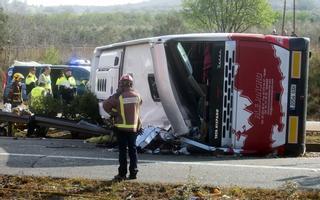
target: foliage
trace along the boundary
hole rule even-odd
[[[58,116],[57,115],[61,110],[61,102],[57,99],[53,98],[53,97],[49,95],[44,97],[39,97],[35,98],[31,101],[29,101],[29,105],[30,111],[34,113],[34,114],[52,117]]]
[[[271,25],[274,21],[275,15],[270,5],[267,0],[183,0],[183,11],[185,16],[192,24],[195,27],[202,31],[219,32],[243,32],[254,26],[261,26],[263,27]]]
[[[99,113],[98,100],[96,96],[91,92],[90,91],[86,91],[83,95],[79,95],[75,97],[73,101],[68,105],[64,104],[62,105],[63,109],[63,116],[68,119],[74,120],[78,120],[85,119],[95,123],[101,123],[101,118]]]
[[[4,45],[6,45],[8,41],[7,36],[7,27],[8,15],[4,13],[2,8],[0,6],[0,48],[2,49]]]
[[[15,42],[15,46],[46,46],[50,45],[70,47],[77,46],[97,46],[104,45],[116,42],[160,35],[182,33],[189,32],[185,23],[182,15],[176,12],[171,12],[153,13],[142,12],[138,13],[90,13],[78,14],[70,13],[48,14],[23,15],[15,14],[9,14],[9,24],[8,28],[10,33],[10,39]]]
[[[61,63],[60,54],[58,50],[52,46],[46,51],[46,52],[43,58],[42,57],[42,62],[52,64],[59,64]]]
[[[308,89],[308,118],[311,119],[316,120],[320,120],[320,78],[319,80],[320,74],[320,51],[314,51],[310,60],[309,78]]]

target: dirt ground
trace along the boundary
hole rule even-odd
[[[50,200],[93,199],[108,199],[113,200],[128,199],[139,199],[143,200],[160,199],[180,200],[187,199],[199,200],[202,199],[320,199],[320,190],[301,190],[293,183],[288,183],[278,190],[264,189],[249,189],[237,187],[225,188],[202,186],[197,185],[191,178],[185,185],[175,185],[155,184],[139,183],[132,181],[115,182],[109,181],[103,181],[83,179],[65,179],[45,177],[11,176],[0,176],[0,199],[46,199]]]

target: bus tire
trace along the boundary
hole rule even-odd
[[[286,144],[285,151],[285,155],[288,156],[296,157],[303,156],[305,154],[306,150],[306,145],[304,144]]]

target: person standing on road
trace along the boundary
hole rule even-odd
[[[115,134],[116,132],[119,148],[119,163],[118,174],[114,178],[114,180],[122,180],[126,179],[127,169],[127,148],[128,146],[130,162],[129,169],[129,179],[136,179],[137,174],[138,170],[137,163],[137,157],[136,140],[137,134],[141,128],[141,124],[139,115],[142,102],[141,98],[139,93],[133,89],[133,80],[132,76],[128,74],[124,74],[120,79],[119,83],[119,87],[118,91],[114,95],[110,96],[107,100],[103,102],[103,107],[106,112],[115,117],[114,128]]]
[[[27,96],[32,90],[32,89],[36,87],[36,84],[37,78],[35,74],[36,74],[36,69],[35,67],[32,67],[29,69],[29,73],[26,78],[26,88]]]
[[[51,77],[50,75],[51,71],[51,68],[48,66],[47,65],[44,69],[44,71],[39,77],[39,84],[42,83],[44,83],[45,86],[44,87],[46,90],[48,95],[52,95]]]

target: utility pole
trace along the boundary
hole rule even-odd
[[[284,0],[283,14],[282,26],[282,30],[281,35],[284,35],[284,25],[285,21],[286,7],[286,0]]]
[[[296,4],[296,0],[293,0],[293,31],[294,35],[296,31],[295,29],[296,29],[295,25],[295,21],[296,15],[295,17],[296,11],[296,6],[295,8]]]

